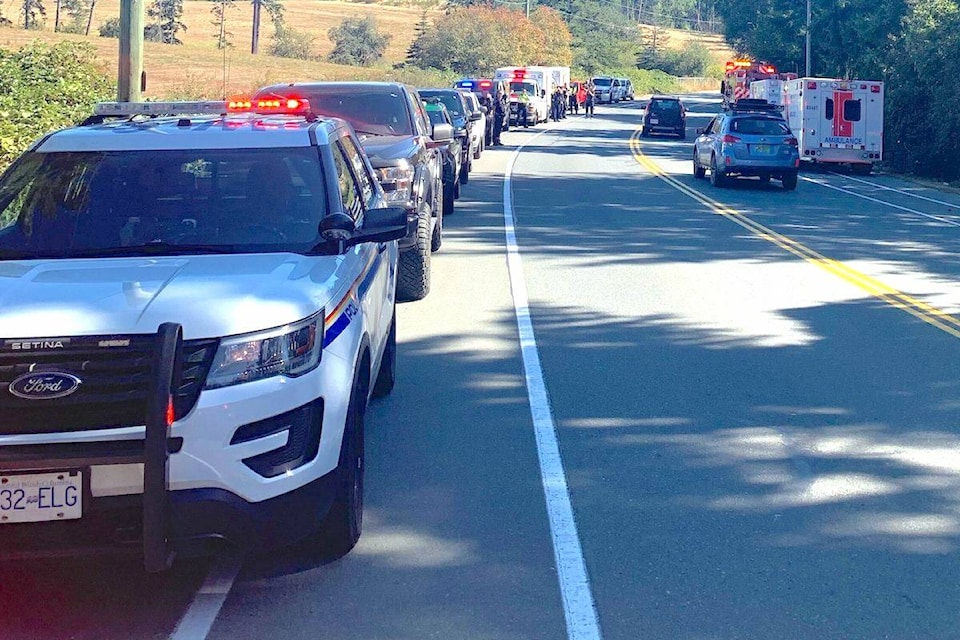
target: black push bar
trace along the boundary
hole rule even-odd
[[[175,554],[170,543],[170,525],[168,487],[169,430],[174,418],[173,393],[181,377],[182,327],[175,323],[164,323],[159,326],[153,379],[148,397],[145,427],[144,454],[143,517],[142,525],[144,566],[147,572],[162,572],[171,567]]]

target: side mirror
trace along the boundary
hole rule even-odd
[[[478,111],[470,113],[469,118],[470,121],[475,122],[480,120],[482,116],[481,112]]]
[[[440,123],[433,126],[433,131],[432,138],[434,142],[449,142],[453,137],[453,129],[452,125],[444,123]]]
[[[348,241],[348,246],[370,242],[386,242],[403,238],[407,232],[408,209],[413,209],[412,202],[406,207],[392,207],[372,209],[365,212],[362,226],[356,230]]]
[[[706,129],[705,127],[700,127],[696,129],[696,133],[699,135],[701,135],[705,133]]]

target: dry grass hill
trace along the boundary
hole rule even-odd
[[[236,2],[236,9],[228,11],[226,28],[233,46],[225,51],[217,50],[211,9],[214,4],[206,0],[185,0],[182,20],[188,29],[179,35],[184,45],[145,44],[144,65],[147,76],[146,98],[210,98],[244,94],[259,86],[280,81],[350,79],[382,79],[387,77],[414,82],[420,79],[389,70],[392,64],[403,60],[424,10],[414,6],[394,6],[322,0],[284,0],[286,25],[314,37],[312,52],[320,57],[326,54],[333,48],[326,33],[346,17],[372,15],[381,27],[392,35],[382,67],[364,69],[320,62],[287,59],[266,55],[274,29],[265,14],[261,24],[260,55],[250,55],[252,12],[250,2]],[[119,0],[97,0],[90,37],[52,32],[52,8],[47,19],[47,30],[26,32],[15,28],[0,28],[0,48],[17,48],[35,39],[51,42],[67,39],[89,42],[95,47],[99,62],[106,73],[115,75],[117,67],[118,40],[96,36],[98,26],[119,14]],[[726,56],[722,39],[717,36],[703,36],[707,45],[718,52],[718,60]],[[9,0],[0,5],[0,13],[15,21],[20,3]],[[680,46],[692,35],[680,31],[668,30],[668,46]],[[440,12],[439,8],[428,9],[428,15]]]

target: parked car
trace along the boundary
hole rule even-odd
[[[460,179],[461,184],[466,184],[469,180],[469,174],[472,169],[471,139],[473,126],[479,121],[479,114],[471,114],[468,109],[465,96],[458,89],[419,89],[420,98],[437,98],[444,104],[453,120],[455,126],[454,137],[460,139],[463,149],[463,160],[461,164]]]
[[[474,122],[470,128],[470,148],[473,159],[479,159],[485,147],[485,135],[487,124],[487,108],[481,105],[476,95],[468,91],[460,90],[464,97],[469,111],[469,118]],[[474,114],[479,114],[479,118],[474,119]]]
[[[613,78],[611,86],[611,102],[616,103],[620,102],[624,99],[625,91],[625,85],[622,78]]]
[[[48,134],[18,158],[0,180],[0,256],[6,277],[0,279],[2,342],[0,418],[3,452],[0,467],[6,501],[0,500],[2,549],[27,555],[141,549],[146,570],[168,570],[176,552],[215,551],[205,543],[225,539],[240,548],[259,550],[306,539],[337,556],[350,551],[361,534],[364,492],[364,419],[369,398],[391,392],[396,364],[395,294],[398,239],[406,235],[407,207],[390,207],[349,124],[285,105],[267,111],[230,108],[220,103],[103,103],[83,125]]]
[[[474,93],[483,104],[484,94],[489,94],[492,101],[503,100],[505,104],[502,114],[501,131],[508,131],[510,124],[510,115],[508,106],[509,98],[508,87],[504,81],[486,78],[464,78],[453,83],[455,88],[468,90]],[[487,144],[491,144],[493,137],[493,124],[494,112],[487,112],[486,117],[486,134],[485,139]]]
[[[444,165],[443,170],[443,213],[445,217],[454,213],[454,202],[460,195],[460,183],[459,179],[461,164],[463,156],[461,139],[453,138],[443,148]],[[434,125],[441,124],[453,125],[452,119],[444,104],[437,98],[425,100],[425,107],[427,114]]]
[[[677,97],[659,95],[654,97],[645,105],[641,123],[641,137],[648,137],[653,133],[670,133],[684,140],[686,136],[686,109],[682,101]]]
[[[623,100],[627,100],[632,101],[635,99],[634,88],[632,82],[629,78],[621,78],[621,82],[623,86]]]
[[[408,234],[400,243],[398,301],[422,300],[430,290],[431,253],[438,250],[442,243],[442,151],[439,147],[453,136],[445,125],[432,126],[415,89],[399,83],[373,82],[313,82],[273,85],[259,89],[253,99],[299,98],[307,99],[313,113],[343,118],[352,125],[373,165],[389,202],[397,205],[410,201],[415,204]]]
[[[711,182],[716,187],[724,187],[732,176],[756,176],[765,182],[775,177],[781,181],[784,190],[794,190],[797,185],[800,158],[797,139],[792,133],[779,108],[762,100],[741,99],[713,119],[707,127],[698,129],[693,154],[693,173],[696,178],[703,178],[709,169]]]
[[[592,77],[591,82],[594,87],[596,102],[600,104],[613,102],[614,98],[613,89],[614,78],[607,76]]]

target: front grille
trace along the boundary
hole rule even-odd
[[[6,340],[0,350],[0,435],[43,433],[136,426],[145,424],[147,399],[153,374],[158,338],[152,335],[89,336],[40,341]],[[195,405],[217,349],[218,340],[184,341],[181,357],[181,379],[175,382],[175,414],[178,419],[186,415]],[[65,397],[48,399],[24,399],[12,394],[10,387],[12,382],[26,373],[56,372],[70,374],[80,379],[81,383],[75,392]]]

